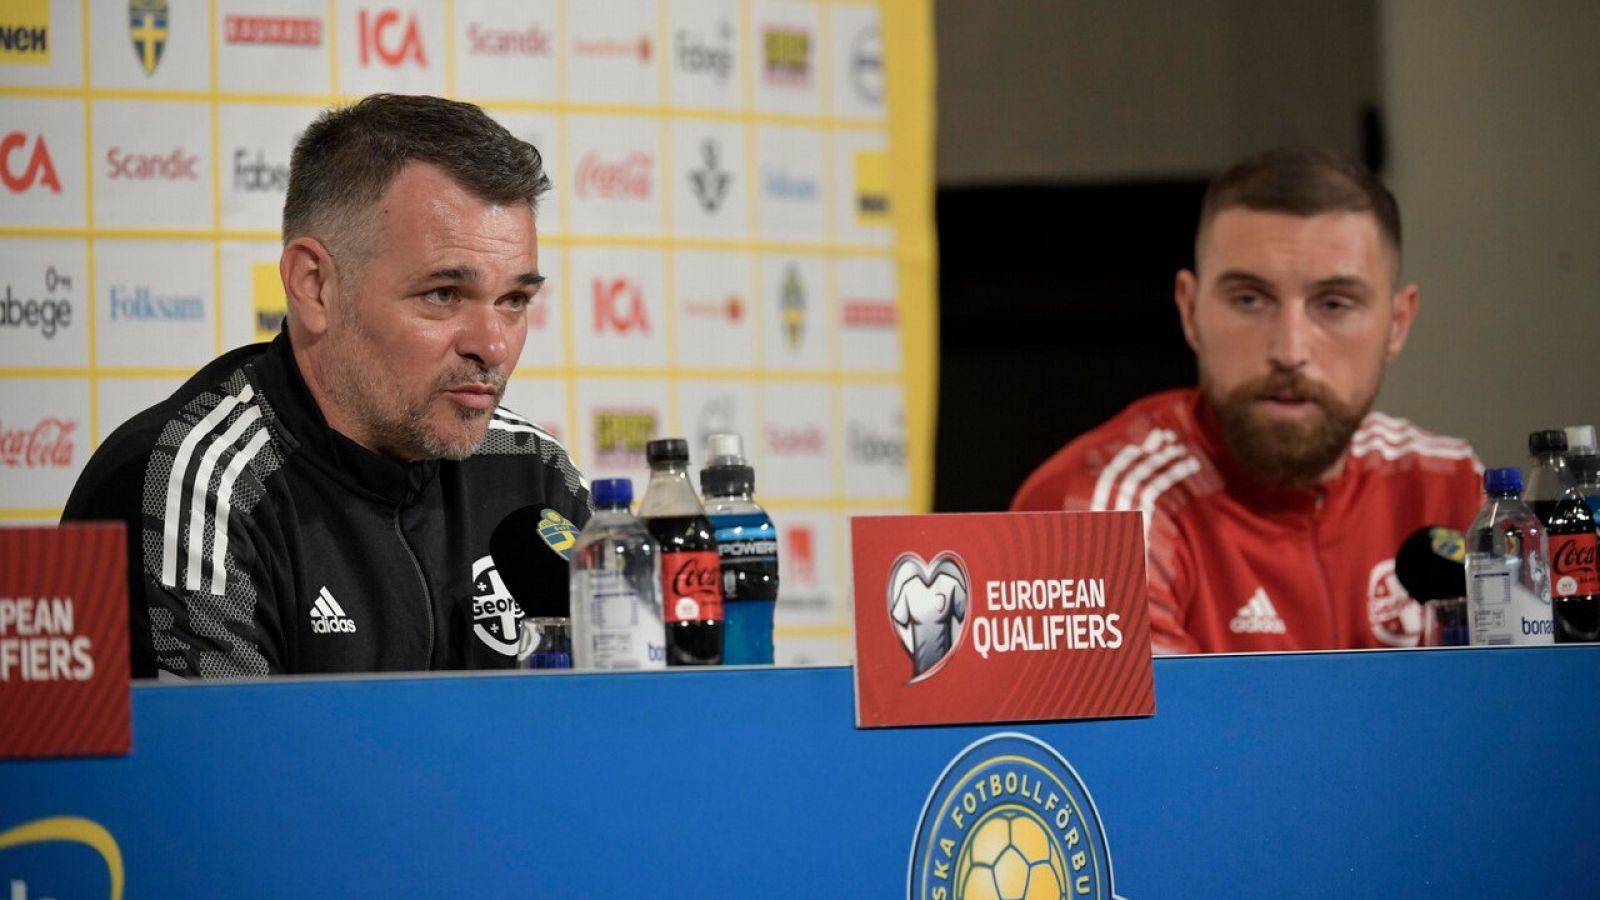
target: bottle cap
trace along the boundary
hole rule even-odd
[[[689,459],[688,442],[682,438],[664,438],[648,441],[646,445],[646,458],[649,465],[654,466],[660,462],[676,462],[687,463]]]
[[[745,463],[742,446],[742,439],[738,434],[728,433],[716,433],[709,436],[707,440],[707,466],[730,465],[741,465]]]
[[[592,496],[597,507],[602,508],[630,507],[633,497],[632,480],[625,478],[615,478],[613,479],[597,479],[592,486]]]
[[[1590,485],[1600,482],[1600,455],[1591,453],[1568,456],[1569,468],[1576,482],[1582,485]]]
[[[707,496],[727,496],[753,493],[754,485],[753,467],[746,465],[736,465],[725,464],[706,467],[700,471],[701,492]]]
[[[1486,492],[1495,493],[1515,492],[1519,494],[1524,486],[1520,469],[1513,467],[1488,469],[1484,474],[1484,484]]]
[[[1566,426],[1564,430],[1569,450],[1586,452],[1591,454],[1597,452],[1596,433],[1594,426],[1590,425],[1579,425],[1575,426]]]
[[[1548,429],[1531,432],[1528,441],[1529,450],[1531,454],[1556,453],[1564,452],[1568,446],[1565,432],[1558,429]]]

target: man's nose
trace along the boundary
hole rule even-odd
[[[467,304],[459,320],[461,326],[457,336],[457,351],[459,355],[474,359],[485,367],[497,369],[505,362],[510,351],[508,332],[511,326],[501,312],[493,304]]]
[[[1309,352],[1312,324],[1309,320],[1304,304],[1296,302],[1281,303],[1273,321],[1269,347],[1269,357],[1274,364],[1286,369],[1293,369],[1305,365],[1309,360]]]

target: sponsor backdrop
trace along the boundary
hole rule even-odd
[[[276,334],[285,308],[276,270],[281,209],[294,139],[322,107],[375,91],[435,93],[473,101],[541,150],[556,189],[540,209],[541,265],[551,283],[531,310],[530,338],[505,402],[558,434],[589,477],[644,477],[643,442],[655,436],[686,435],[698,464],[710,432],[741,432],[785,553],[778,628],[780,662],[836,662],[849,658],[847,517],[926,510],[930,499],[934,309],[931,203],[931,5],[924,0],[392,0],[6,0],[0,21],[0,523],[53,522],[92,448],[129,416],[163,397],[218,352]]]

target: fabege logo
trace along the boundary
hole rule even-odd
[[[709,74],[719,85],[725,83],[733,67],[734,29],[730,22],[725,19],[718,22],[715,43],[706,40],[696,34],[685,29],[678,29],[674,35],[674,53],[678,66],[689,74]]]
[[[1096,898],[1114,900],[1112,864],[1104,826],[1093,798],[1072,766],[1050,746],[1026,734],[1005,732],[983,737],[960,752],[937,778],[918,819],[908,873],[908,896],[914,900],[956,900],[960,898]]]
[[[371,10],[365,8],[358,10],[359,52],[359,65],[369,67],[373,56],[386,67],[395,68],[410,62],[422,69],[428,66],[420,27],[415,13],[407,14],[403,24],[400,12],[389,7],[373,14]]]
[[[597,334],[612,331],[622,335],[636,332],[647,335],[651,330],[642,290],[637,281],[624,277],[610,278],[597,277],[592,280],[594,315],[594,329]]]
[[[137,153],[127,151],[119,147],[111,147],[106,152],[107,174],[110,180],[159,181],[199,181],[198,157],[178,146],[166,154]]]
[[[129,0],[128,6],[130,39],[137,58],[146,75],[153,75],[161,60],[168,37],[168,0]]]
[[[489,648],[505,656],[516,657],[520,636],[520,621],[524,616],[523,610],[507,589],[492,557],[487,555],[475,561],[472,567],[472,575],[475,591],[471,611],[474,622],[474,633]]]
[[[579,197],[608,199],[649,200],[653,194],[652,176],[654,157],[650,154],[636,151],[617,161],[607,161],[596,151],[590,150],[581,158],[576,174],[576,192]]]
[[[59,194],[62,188],[43,136],[35,134],[31,151],[26,149],[29,136],[25,132],[15,131],[7,134],[0,142],[0,180],[11,193],[20,193],[39,186]],[[25,155],[26,163],[21,161]]]
[[[959,646],[968,614],[969,579],[966,567],[960,556],[945,550],[928,561],[911,552],[903,553],[890,568],[888,586],[888,613],[903,646],[913,663],[913,676],[907,683],[916,683],[935,674]]]
[[[0,465],[9,468],[71,468],[74,451],[73,435],[77,426],[77,420],[47,417],[30,427],[24,426],[7,430],[0,422]]]
[[[13,295],[12,286],[8,283],[0,300],[0,327],[23,328],[37,328],[46,340],[52,340],[59,329],[71,327],[72,307],[69,297],[54,297],[58,289],[64,292],[73,290],[71,275],[58,272],[54,265],[46,268],[44,280],[47,294],[52,295],[42,300],[33,298],[19,298]]]
[[[1422,607],[1411,598],[1399,582],[1395,574],[1393,557],[1377,563],[1370,572],[1368,586],[1368,618],[1373,635],[1387,647],[1416,647],[1422,634]]]

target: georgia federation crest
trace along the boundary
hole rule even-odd
[[[900,640],[913,661],[914,675],[909,684],[933,675],[950,656],[959,644],[968,615],[969,579],[965,564],[958,555],[945,550],[926,562],[917,554],[908,552],[901,555],[891,567],[888,588],[888,611]]]
[[[1114,895],[1110,853],[1100,816],[1089,793],[1072,766],[1050,746],[1026,734],[1007,732],[984,737],[959,752],[936,781],[919,819],[908,869],[908,897],[914,900],[976,900],[983,897],[1010,900],[1089,898],[1121,900]]]

